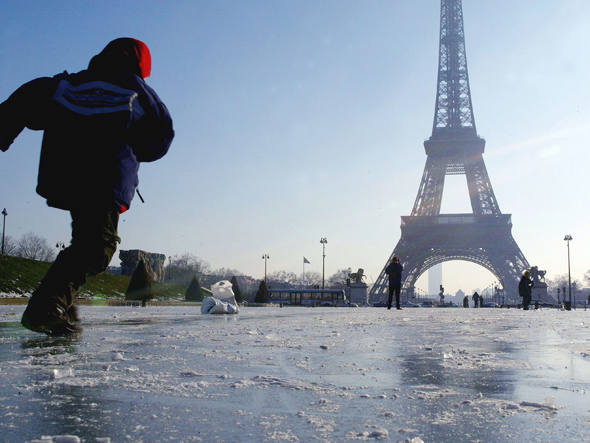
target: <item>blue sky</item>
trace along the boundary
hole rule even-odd
[[[171,110],[177,134],[169,154],[158,162],[141,166],[139,187],[147,203],[136,201],[120,222],[123,249],[137,248],[172,255],[191,252],[218,267],[232,267],[259,278],[263,272],[262,252],[270,253],[269,269],[300,272],[303,255],[312,261],[307,270],[321,271],[321,237],[327,237],[326,274],[342,268],[362,268],[374,280],[399,238],[400,215],[410,214],[426,159],[422,144],[432,131],[438,53],[439,1],[215,1],[107,1],[3,2],[0,8],[0,100],[29,78],[82,69],[113,37],[132,36],[147,42],[153,57],[152,75],[148,80]],[[572,234],[572,271],[577,278],[590,268],[587,185],[590,130],[589,56],[590,2],[583,0],[463,0],[471,90],[478,133],[486,140],[485,162],[502,212],[513,214],[513,235],[529,261],[549,271],[549,277],[568,272],[564,233]],[[7,233],[15,237],[32,230],[55,242],[69,240],[69,214],[48,207],[34,192],[41,134],[26,130],[7,153],[0,153],[0,207],[8,208]],[[448,291],[486,286],[494,278],[476,265],[445,265],[444,282]],[[448,177],[443,202],[443,212],[468,211],[467,187],[462,177]]]

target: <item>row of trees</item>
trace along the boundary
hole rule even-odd
[[[206,261],[190,253],[187,252],[178,256],[170,257],[167,265],[164,270],[164,281],[170,283],[181,285],[189,285],[195,275],[199,276],[202,286],[209,286],[214,283],[221,280],[228,280],[235,275],[243,275],[240,271],[234,269],[226,268],[213,269]]]
[[[208,287],[218,281],[223,280],[230,280],[235,276],[240,276],[244,274],[236,269],[226,268],[213,269],[205,260],[187,252],[182,255],[171,257],[165,269],[165,282],[188,286],[196,275],[198,276],[201,286]],[[4,250],[5,254],[34,260],[50,262],[54,260],[59,249],[63,248],[63,244],[51,245],[48,240],[32,232],[23,235],[17,240],[10,236],[6,236],[4,240]],[[278,270],[267,274],[268,287],[273,288],[300,286],[321,286],[321,273],[312,271],[308,272],[304,275],[282,270]],[[326,286],[336,288],[345,287],[350,269],[341,269],[328,277],[325,282]],[[548,288],[550,293],[556,293],[557,288],[568,287],[568,276],[564,274],[547,280]],[[574,291],[584,286],[584,284],[590,285],[590,269],[585,273],[582,281],[576,279],[572,280],[572,287]],[[249,295],[257,292],[260,281],[250,279],[243,290]]]
[[[52,246],[47,239],[41,237],[34,233],[31,232],[24,234],[17,240],[10,236],[6,236],[4,239],[4,254],[35,260],[49,262],[53,261],[57,255],[57,251],[60,245]]]
[[[557,289],[563,290],[565,287],[567,292],[569,288],[568,274],[562,274],[564,275],[559,275],[552,279],[545,279],[548,286],[548,292],[553,295],[557,295]],[[578,279],[572,279],[571,283],[572,285],[572,293],[576,294],[578,290],[584,287],[584,283],[590,286],[590,270],[584,274],[583,282]],[[563,300],[564,295],[560,295],[561,300]]]
[[[188,252],[181,255],[170,257],[167,266],[165,266],[165,274],[164,281],[171,283],[188,286],[196,274],[199,278],[201,286],[207,287],[216,282],[222,280],[230,280],[234,276],[240,276],[244,274],[238,270],[230,268],[222,268],[214,269],[204,260]],[[321,273],[312,271],[305,273],[305,276],[291,272],[281,270],[270,272],[267,276],[267,282],[269,287],[288,286],[317,286],[321,285],[322,278]],[[339,287],[345,285],[350,271],[347,269],[342,269],[326,278],[325,285],[332,287]]]

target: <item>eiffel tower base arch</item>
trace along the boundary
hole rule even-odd
[[[426,216],[402,216],[401,237],[386,265],[390,262],[394,255],[399,257],[404,267],[402,282],[402,293],[410,299],[414,298],[415,283],[424,272],[436,264],[452,260],[463,260],[473,262],[487,269],[497,278],[504,290],[506,302],[517,304],[519,300],[518,291],[518,283],[523,271],[530,267],[511,234],[512,227],[510,214],[479,216],[468,214],[454,214],[452,215]],[[383,270],[372,289],[370,295],[370,303],[382,303],[387,300],[388,285],[387,276]]]

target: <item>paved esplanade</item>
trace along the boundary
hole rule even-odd
[[[25,330],[18,323],[23,306],[0,306],[0,441],[38,440],[43,435],[75,435],[88,442],[107,437],[114,441],[302,441],[350,441],[383,437],[387,442],[418,438],[426,441],[582,441],[589,438],[590,402],[590,346],[587,342],[590,312],[546,310],[418,308],[392,312],[375,308],[245,308],[238,316],[203,316],[198,307],[140,308],[81,307],[84,331],[78,339],[51,338]]]

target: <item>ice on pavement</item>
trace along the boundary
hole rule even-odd
[[[7,441],[158,441],[163,440],[202,441],[358,441],[504,441],[508,440],[573,441],[587,440],[590,420],[590,370],[589,311],[566,312],[552,309],[525,312],[513,309],[406,309],[401,312],[375,308],[244,308],[235,316],[202,316],[198,307],[84,307],[80,309],[84,331],[78,338],[51,338],[25,330],[17,323],[24,306],[0,306],[0,430]]]

